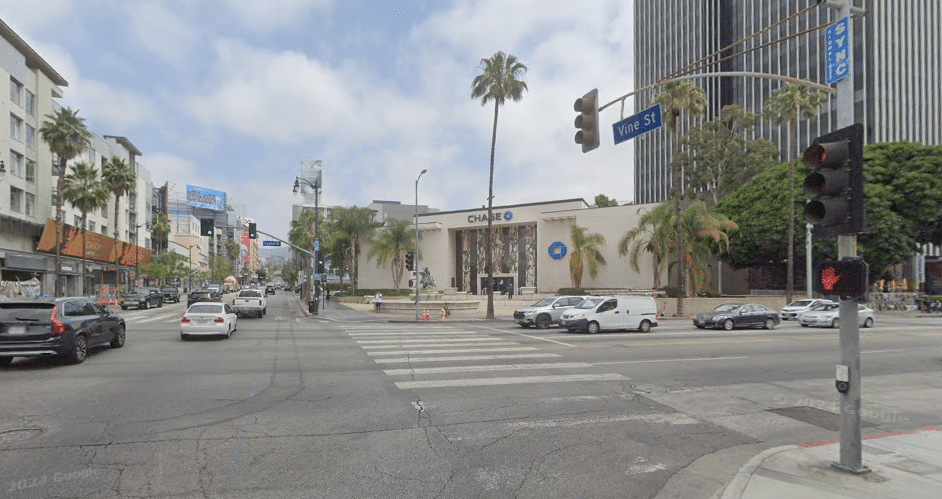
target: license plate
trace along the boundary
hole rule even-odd
[[[26,334],[26,327],[24,326],[10,326],[8,329],[8,334],[13,335],[22,335]]]

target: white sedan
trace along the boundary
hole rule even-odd
[[[835,303],[824,303],[818,305],[810,310],[799,315],[798,320],[802,327],[806,327],[811,326],[840,328],[839,309],[839,304]],[[868,328],[873,326],[875,318],[875,314],[874,310],[863,305],[858,305],[858,326]]]
[[[196,335],[223,335],[228,338],[236,330],[238,317],[234,311],[228,304],[216,302],[200,302],[190,306],[183,316],[180,329],[181,339],[185,341]]]

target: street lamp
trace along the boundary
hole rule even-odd
[[[300,177],[296,177],[292,193],[296,194],[300,191],[302,183],[314,189],[315,199],[315,222],[314,220],[315,239],[314,254],[312,264],[312,271],[308,280],[309,284],[307,300],[309,305],[309,313],[317,316],[318,310],[319,290],[313,289],[314,285],[313,274],[317,270],[317,263],[319,259],[319,245],[318,222],[319,215],[318,198],[320,186],[320,174],[313,181]]]
[[[419,255],[418,252],[418,186],[419,180],[423,174],[427,172],[427,169],[423,169],[418,176],[415,182],[415,236],[414,259],[413,273],[415,288],[415,320],[418,321],[420,317],[419,314],[419,293],[418,270]]]

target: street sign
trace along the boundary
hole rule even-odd
[[[830,85],[847,76],[850,74],[851,66],[848,32],[849,18],[845,16],[825,29],[825,39],[826,49],[825,54],[826,76],[826,83]]]
[[[613,125],[614,144],[618,144],[649,132],[662,126],[661,111],[660,104],[657,104],[652,107],[618,122]]]
[[[267,240],[263,241],[263,246],[281,246],[281,242],[276,240]]]

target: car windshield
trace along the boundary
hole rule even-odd
[[[603,298],[587,298],[577,305],[575,308],[580,309],[591,309],[596,307],[600,303],[605,300]]]
[[[712,310],[715,312],[731,312],[735,311],[743,305],[737,304],[725,304],[717,307]]]
[[[791,307],[795,307],[800,308],[807,307],[813,303],[813,300],[797,300],[786,306]]]
[[[556,299],[556,297],[548,297],[540,300],[532,305],[532,307],[546,307],[551,305]]]
[[[200,304],[198,305],[193,305],[187,310],[187,314],[217,314],[221,313],[222,309],[222,305],[204,304]]]

